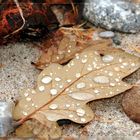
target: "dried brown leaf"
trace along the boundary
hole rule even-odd
[[[77,123],[82,123],[80,124],[86,123],[94,119],[94,114],[90,107],[87,104],[88,102],[99,99],[108,98],[112,97],[132,88],[132,85],[126,83],[121,80],[136,70],[140,67],[140,59],[136,57],[117,49],[105,46],[99,46],[95,48],[94,47],[90,47],[80,54],[77,54],[75,58],[66,65],[64,66],[57,64],[51,64],[45,69],[41,73],[38,78],[37,85],[36,89],[28,89],[21,93],[22,98],[17,105],[14,112],[14,117],[17,121],[20,119],[19,123],[23,123],[29,119],[36,119],[44,124],[43,120],[44,121],[48,121],[55,122],[61,119],[68,119]]]
[[[92,45],[94,47],[98,46],[99,45],[104,45],[112,43],[109,41],[111,40],[104,40],[100,39],[100,38],[96,40],[93,39],[95,34],[97,34],[98,30],[91,29],[87,30],[75,28],[68,28],[70,29],[64,28],[62,28],[54,34],[53,38],[47,40],[41,44],[43,52],[41,56],[37,62],[36,61],[35,66],[39,69],[43,69],[51,63],[55,63],[64,64],[66,63],[73,58],[74,58],[77,53],[79,53],[86,48],[87,48]]]
[[[77,21],[78,22],[79,17],[78,13],[76,13],[77,6],[76,8],[76,6],[72,8],[74,8],[73,10],[69,4],[69,7],[65,5],[61,6],[63,5],[59,6],[61,5],[58,6],[53,6],[52,9],[56,16],[60,24],[60,26],[69,26],[76,25]]]
[[[43,116],[39,116],[40,120],[38,122],[37,117],[36,119],[32,119],[27,121],[22,125],[18,128],[16,130],[16,135],[19,137],[36,137],[40,139],[47,140],[49,140],[49,138],[54,139],[55,139],[61,136],[61,131],[56,122],[51,122],[43,118],[43,120],[41,123],[40,119],[41,120]]]

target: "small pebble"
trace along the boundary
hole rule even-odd
[[[120,34],[116,33],[115,34],[115,35],[112,39],[115,44],[117,45],[121,45],[122,37]]]
[[[127,91],[125,95],[123,96],[122,105],[125,112],[130,119],[138,123],[140,123],[140,87],[135,87],[131,89],[132,90]]]
[[[110,31],[104,31],[106,32],[101,32],[99,33],[99,37],[104,38],[111,38],[115,36],[114,32]]]
[[[0,137],[4,137],[8,135],[9,132],[13,131],[13,127],[12,123],[13,121],[12,117],[12,113],[14,105],[14,103],[12,102],[6,102],[0,101]]]

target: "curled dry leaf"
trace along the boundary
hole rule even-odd
[[[90,47],[80,54],[77,54],[75,58],[66,65],[64,66],[57,64],[51,64],[45,69],[41,73],[38,78],[37,83],[37,87],[34,89],[28,89],[21,93],[21,99],[17,105],[14,112],[14,118],[20,122],[21,124],[25,122],[30,119],[35,119],[44,124],[43,120],[44,121],[56,122],[61,119],[68,119],[74,122],[82,124],[90,121],[94,119],[94,114],[90,107],[87,104],[88,102],[99,99],[108,98],[112,97],[121,93],[131,88],[133,86],[122,81],[122,79],[136,70],[140,67],[140,59],[136,57],[117,49],[111,49],[108,47],[99,46],[96,48]],[[44,119],[41,119],[43,115]]]
[[[17,129],[16,130],[16,135],[24,138],[27,137],[27,138],[32,137],[38,137],[39,139],[48,140],[49,138],[54,139],[55,139],[61,136],[61,131],[56,122],[51,122],[45,119],[44,116],[39,116],[40,120],[39,118],[39,122],[37,119],[32,119],[25,122],[22,126]]]
[[[41,48],[43,51],[42,55],[41,56],[38,61],[34,65],[39,69],[43,69],[51,63],[55,63],[64,64],[66,63],[73,58],[74,58],[76,53],[79,53],[86,48],[87,48],[92,45],[94,47],[98,46],[99,45],[103,45],[110,44],[110,40],[104,40],[100,38],[97,39],[97,40],[93,37],[97,35],[98,30],[96,29],[90,29],[86,30],[77,28],[62,28],[56,32],[53,36],[53,37],[47,40],[41,44]]]
[[[57,6],[53,6],[52,9],[52,10],[55,14],[60,24],[60,26],[68,26],[77,25],[75,24],[79,21],[78,20],[80,17],[78,13],[79,10],[78,9],[76,5],[73,10],[70,4],[69,7],[65,5],[60,5],[62,6],[58,5],[55,5]],[[75,12],[76,10],[77,12],[77,13]]]

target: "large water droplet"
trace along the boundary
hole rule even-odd
[[[85,114],[85,110],[84,110],[80,108],[76,110],[78,116],[84,116]]]
[[[94,92],[94,93],[98,94],[100,91],[95,89]]]
[[[25,116],[29,115],[28,114],[28,113],[24,111],[21,113]]]
[[[45,87],[44,86],[40,86],[39,89],[39,91],[43,92],[45,89]]]
[[[80,73],[76,73],[76,77],[78,78],[82,75]]]
[[[56,104],[52,104],[48,107],[51,109],[57,109],[58,107],[58,105]]]
[[[24,96],[27,97],[29,96],[29,93],[24,93]]]
[[[104,84],[109,83],[109,78],[105,76],[97,76],[96,78],[95,76],[93,80],[97,83],[99,83]]]
[[[87,68],[88,71],[92,71],[93,69],[91,65],[90,64]]]
[[[64,105],[68,108],[70,107],[70,104],[68,104]]]
[[[31,98],[27,97],[26,99],[27,101],[31,101]]]
[[[87,85],[83,82],[79,83],[78,83],[76,87],[79,89],[83,88]]]
[[[115,85],[115,83],[110,83],[110,86],[114,87]]]
[[[80,93],[72,93],[68,94],[69,96],[75,99],[83,101],[92,99],[93,97],[93,95],[92,94],[79,92]]]
[[[83,58],[82,61],[83,64],[87,62],[87,59],[85,58]]]
[[[49,121],[56,121],[61,119],[62,117],[63,119],[63,116],[55,113],[43,113],[47,118]]]
[[[68,79],[67,82],[69,83],[73,80],[70,79]]]
[[[118,72],[120,71],[120,68],[119,67],[115,67],[114,70]]]
[[[81,122],[84,122],[82,123],[86,122],[86,119],[85,118],[81,118]]]
[[[133,66],[133,67],[137,65],[134,63],[132,63],[131,66]]]
[[[52,96],[53,94],[53,96],[57,94],[57,90],[55,89],[51,89],[50,92]]]
[[[71,114],[68,116],[71,118],[73,118],[73,115]]]
[[[58,82],[62,80],[58,77],[56,77],[55,80],[56,81]]]
[[[49,76],[44,76],[46,77],[42,78],[41,82],[42,80],[42,83],[46,84],[49,84],[52,80],[53,79]]]
[[[103,62],[108,63],[113,61],[114,57],[110,55],[106,55],[102,57]]]

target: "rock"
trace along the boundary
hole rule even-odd
[[[115,43],[117,45],[121,45],[122,38],[120,34],[116,33],[115,34],[115,35],[112,39],[114,44]]]
[[[114,32],[110,31],[106,31],[104,32],[100,32],[99,35],[101,38],[110,38],[114,37],[115,33],[114,35]]]
[[[107,29],[108,30],[114,30],[129,33],[135,33],[140,31],[140,2],[135,2],[131,0],[92,0],[85,0],[84,8],[83,13],[84,17],[89,21],[97,26],[99,26]]]
[[[135,87],[133,88],[127,92],[126,93],[123,97],[122,104],[124,110],[128,117],[132,120],[138,123],[140,123],[140,87]]]
[[[12,113],[13,109],[12,111],[14,104],[11,102],[2,102],[1,100],[0,105],[0,137],[4,137],[8,135],[8,133],[10,133],[13,129],[12,121],[13,121],[12,117]]]

